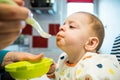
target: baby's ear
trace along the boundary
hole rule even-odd
[[[85,44],[85,48],[87,51],[91,51],[96,50],[97,47],[99,43],[99,39],[96,37],[90,37],[86,43]]]

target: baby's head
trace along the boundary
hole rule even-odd
[[[69,50],[67,49],[72,50],[73,48],[73,51],[78,49],[78,48],[85,51],[98,51],[102,44],[104,37],[104,28],[102,23],[97,17],[92,14],[85,12],[78,12],[76,13],[75,13],[70,16],[65,20],[64,25],[63,24],[60,28],[60,30],[57,35],[57,43],[58,47],[59,47],[63,50]]]
[[[88,21],[88,27],[90,27],[91,28],[90,33],[90,37],[95,37],[98,38],[98,46],[96,46],[96,50],[97,52],[100,48],[103,42],[104,38],[104,27],[100,19],[94,15],[86,12],[77,12],[79,13],[77,14],[81,13],[80,14],[85,16],[89,19],[86,20],[89,20],[85,22],[87,23]],[[93,38],[93,39],[94,39],[95,38]]]

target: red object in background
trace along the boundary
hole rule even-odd
[[[49,34],[54,35],[56,35],[57,34],[59,30],[60,24],[49,24]]]
[[[32,35],[32,26],[28,24],[27,24],[25,28],[22,30],[22,34],[27,35]]]
[[[32,47],[35,48],[47,48],[48,46],[48,39],[40,37],[41,36],[31,36],[33,37],[32,40],[33,38],[32,43]]]
[[[93,0],[67,0],[67,2],[78,2],[89,3],[93,3]]]

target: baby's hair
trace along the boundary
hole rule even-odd
[[[78,13],[82,14],[80,13],[84,14],[89,17],[90,23],[92,23],[91,28],[92,26],[92,30],[96,33],[95,34],[98,38],[99,39],[99,43],[96,49],[98,51],[100,48],[103,42],[104,36],[104,27],[100,19],[96,16],[90,13],[86,12],[76,12]]]

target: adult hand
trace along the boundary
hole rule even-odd
[[[6,47],[11,44],[16,40],[20,33],[23,28],[24,28],[25,24],[23,25],[24,24],[20,23],[28,17],[28,12],[30,11],[26,8],[21,5],[23,5],[23,1],[21,0],[13,0],[19,5],[21,6],[8,5],[10,4],[8,4],[0,3],[0,50]]]
[[[5,56],[2,62],[1,66],[4,66],[11,63],[21,61],[27,60],[28,61],[34,61],[35,62],[40,60],[43,56],[43,54],[41,53],[37,55],[31,54],[32,53],[22,52],[8,52]]]

